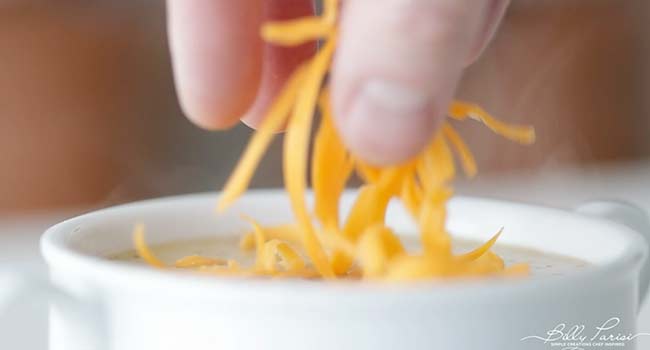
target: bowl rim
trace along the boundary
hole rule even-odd
[[[565,286],[569,277],[573,285],[611,284],[618,278],[630,278],[629,273],[637,273],[648,253],[647,243],[640,234],[625,226],[603,219],[586,216],[575,212],[554,208],[523,203],[477,197],[455,196],[456,205],[489,205],[505,210],[514,208],[551,216],[560,220],[568,218],[596,224],[627,241],[625,248],[619,256],[607,264],[590,267],[569,276],[529,279],[495,278],[485,279],[477,278],[399,283],[333,281],[326,283],[319,281],[291,279],[283,280],[205,276],[199,274],[159,270],[146,266],[131,265],[81,253],[70,248],[66,237],[79,223],[97,216],[166,203],[171,204],[189,201],[204,201],[208,198],[216,199],[218,192],[207,192],[138,201],[91,212],[66,220],[47,229],[41,238],[40,245],[42,255],[50,270],[90,282],[102,288],[117,288],[122,291],[144,294],[163,291],[165,295],[185,296],[190,298],[232,300],[242,303],[258,304],[262,301],[269,304],[281,302],[306,303],[322,302],[330,304],[333,297],[354,304],[400,303],[398,301],[429,300],[443,301],[448,305],[456,305],[461,300],[472,298],[490,300],[487,296],[512,300],[518,296],[541,291],[540,287],[549,288]],[[246,195],[284,195],[284,191],[280,189],[249,190]],[[283,297],[278,300],[279,292]]]

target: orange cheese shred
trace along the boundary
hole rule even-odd
[[[438,257],[431,255],[403,255],[399,256],[389,263],[385,277],[386,280],[391,281],[409,281],[427,279],[444,276],[447,272],[449,268],[449,262],[440,257]]]
[[[444,138],[437,136],[434,140],[429,148],[424,151],[417,164],[417,173],[425,193],[428,193],[436,190],[450,181],[455,175],[455,168],[452,153],[447,143]]]
[[[306,67],[302,66],[295,72],[286,84],[283,90],[270,108],[262,123],[253,136],[240,160],[225,186],[218,204],[218,211],[222,211],[227,207],[246,190],[258,164],[276,132],[284,125],[297,95],[301,83],[305,76]]]
[[[145,229],[143,224],[137,224],[134,229],[133,235],[136,252],[145,262],[154,267],[159,268],[165,268],[167,265],[154,255],[146,243],[145,236]]]
[[[290,46],[300,45],[310,41],[314,41],[323,38],[332,37],[335,31],[335,24],[338,12],[338,0],[325,0],[323,3],[323,15],[320,17],[306,17],[285,21],[273,21],[263,24],[261,31],[262,38],[266,41],[277,45]]]
[[[270,226],[264,226],[264,236],[268,239],[276,239],[287,242],[300,244],[302,238],[300,230],[296,224],[285,224],[284,225]],[[246,234],[241,238],[239,246],[241,250],[248,251],[256,248],[256,238],[255,231]]]
[[[346,238],[355,241],[361,235],[365,228],[377,224],[383,223],[386,209],[388,204],[389,196],[379,185],[374,185],[370,184],[361,188],[344,226],[343,233]]]
[[[287,130],[284,141],[284,171],[285,187],[289,196],[294,214],[303,233],[303,245],[308,255],[319,273],[326,278],[334,278],[334,273],[330,265],[326,254],[316,236],[305,201],[304,194],[306,187],[307,153],[314,109],[327,68],[335,47],[336,40],[333,35],[310,63],[305,78],[305,84],[299,93]]]
[[[210,258],[196,255],[192,255],[181,258],[176,261],[174,266],[178,268],[194,268],[204,266],[222,265],[226,265],[227,261],[223,259],[215,258]]]
[[[319,238],[323,245],[331,251],[333,252],[332,263],[334,269],[337,274],[342,274],[346,272],[346,269],[338,270],[335,263],[337,255],[345,255],[345,259],[349,259],[350,262],[356,255],[356,248],[354,243],[342,236],[340,232],[327,232],[320,235]]]
[[[383,223],[386,208],[390,197],[382,189],[379,185],[368,184],[361,188],[344,226],[342,234],[348,240],[355,243],[366,227],[376,224]],[[352,257],[334,250],[332,257],[332,264],[334,271],[338,274],[343,274],[349,269],[353,262]]]
[[[534,128],[529,126],[517,126],[509,125],[500,121],[489,114],[477,105],[469,103],[457,101],[453,101],[448,113],[450,117],[460,120],[470,118],[481,122],[494,132],[510,140],[524,144],[530,144],[534,143],[536,138]]]
[[[433,255],[441,255],[449,258],[451,255],[451,238],[445,229],[446,209],[446,202],[452,194],[450,189],[442,189],[441,190],[428,196],[423,199],[420,211],[419,220],[420,235],[424,251]]]
[[[475,159],[472,153],[468,147],[460,136],[452,126],[447,123],[443,123],[442,129],[444,136],[451,144],[457,153],[460,159],[463,169],[465,173],[468,178],[473,178],[477,173],[477,167]]]
[[[391,167],[383,170],[376,184],[368,184],[362,187],[343,227],[343,234],[346,239],[355,242],[367,227],[383,223],[389,201],[394,194],[399,192],[398,190],[406,177],[406,174],[414,168],[412,161],[403,165]],[[353,261],[347,255],[334,251],[332,259],[332,265],[336,274],[342,274],[350,268]]]
[[[316,19],[311,17],[307,17],[286,22],[270,22],[262,26],[261,36],[267,41],[277,45],[290,46],[300,45],[306,42],[317,40],[323,37],[330,36],[334,30],[330,24],[320,19]]]
[[[290,271],[302,271],[305,267],[305,263],[298,253],[287,244],[277,239],[273,239],[265,243],[264,248],[264,255],[263,253],[264,260],[261,264],[265,271],[269,272]],[[278,269],[276,265],[282,265],[282,270]],[[278,264],[277,262],[278,256],[281,260]]]
[[[266,240],[265,234],[261,226],[255,221],[251,218],[244,216],[243,219],[249,222],[252,226],[254,230],[255,250],[255,270],[260,271],[264,271],[263,265],[265,260],[266,260],[264,247]]]
[[[363,277],[374,279],[379,278],[385,273],[389,261],[395,257],[400,255],[405,254],[405,250],[400,241],[389,228],[382,225],[375,225],[366,229],[360,238],[357,247],[357,256],[363,272]]]
[[[492,274],[497,275],[503,271],[505,267],[504,261],[497,255],[491,251],[487,251],[487,252],[463,267],[464,267],[464,273],[468,275],[481,275]]]
[[[455,168],[451,152],[446,142],[442,137],[438,136],[434,140],[431,146],[423,155],[418,167],[418,175],[423,187],[423,194],[418,218],[421,238],[424,251],[430,254],[441,255],[447,258],[451,255],[451,239],[445,230],[446,212],[446,203],[453,192],[446,184],[455,176]]]
[[[341,0],[323,0],[323,11],[322,20],[332,26],[334,26],[337,20],[338,15],[339,1]]]
[[[475,260],[479,258],[489,250],[496,242],[504,229],[500,229],[491,239],[478,248],[470,252],[464,254],[457,257],[457,261],[466,262]]]
[[[402,185],[402,189],[400,194],[400,198],[403,204],[409,212],[412,217],[416,218],[419,216],[423,193],[422,195],[422,190],[417,180],[416,176],[410,176],[406,178]]]
[[[319,104],[322,116],[320,125],[314,141],[311,176],[315,202],[314,211],[316,216],[325,228],[331,230],[339,226],[339,199],[351,174],[353,167],[353,163],[337,133],[333,123],[328,91],[325,89],[321,95]]]
[[[370,165],[358,159],[354,159],[355,168],[357,173],[365,183],[377,183],[381,175],[381,169]]]

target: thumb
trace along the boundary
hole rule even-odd
[[[341,26],[341,37],[332,75],[333,101],[337,117],[336,123],[344,140],[353,153],[372,164],[385,165],[404,161],[418,153],[431,139],[451,99],[464,68],[476,55],[477,48],[483,47],[494,27],[489,22],[497,23],[508,0],[347,0],[345,4]]]

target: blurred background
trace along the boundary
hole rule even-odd
[[[151,0],[1,0],[0,5],[0,263],[14,264],[37,257],[37,239],[44,228],[62,218],[95,208],[145,198],[191,192],[220,189],[251,133],[243,124],[223,133],[200,130],[183,117],[175,95],[166,36],[164,2]],[[481,126],[469,122],[458,126],[479,159],[479,180],[459,183],[460,192],[568,207],[590,198],[613,197],[632,201],[650,211],[650,4],[648,0],[514,0],[499,32],[482,58],[468,69],[457,94],[460,98],[478,103],[505,121],[535,124],[539,141],[532,147],[520,147],[493,135]],[[26,318],[13,320],[9,331],[0,331],[0,339],[14,338],[23,349],[40,348],[46,340],[33,335],[36,330],[44,328],[44,319],[28,318],[42,311],[44,305],[32,304],[22,311]],[[282,186],[279,142],[274,143],[252,184],[256,186]],[[650,311],[644,326],[650,332]]]
[[[208,132],[195,127],[182,116],[175,96],[166,37],[164,2],[148,0],[115,1],[97,0],[67,0],[54,2],[43,0],[0,1],[0,208],[0,215],[64,208],[80,208],[101,206],[148,197],[220,188],[251,132],[241,125],[227,132]],[[539,142],[529,149],[510,144],[471,122],[460,127],[478,156],[483,177],[525,169],[535,172],[560,167],[589,165],[642,159],[650,154],[650,88],[650,33],[650,5],[646,0],[515,0],[497,37],[482,58],[468,70],[457,95],[461,98],[477,102],[504,120],[535,124]],[[277,141],[254,181],[254,186],[281,186]]]

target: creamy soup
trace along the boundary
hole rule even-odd
[[[192,239],[151,246],[157,257],[166,263],[172,265],[179,258],[190,255],[197,255],[214,258],[234,259],[245,265],[253,264],[254,253],[239,250],[239,236],[230,236],[228,237]],[[561,276],[577,272],[590,264],[575,258],[544,253],[534,250],[511,246],[497,244],[492,250],[505,260],[506,266],[516,263],[526,263],[530,265],[531,275],[536,276]],[[144,263],[132,249],[109,257],[111,259],[135,263]],[[454,252],[462,253],[478,247],[481,243],[457,240],[454,243]],[[414,250],[420,245],[416,239],[403,239],[405,246]]]

